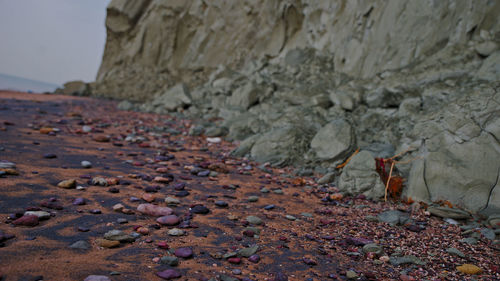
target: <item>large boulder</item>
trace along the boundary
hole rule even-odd
[[[415,126],[414,134],[421,136],[424,140],[421,149],[421,158],[413,163],[410,175],[407,196],[417,200],[430,201],[445,200],[473,212],[484,212],[488,214],[500,211],[500,161],[499,137],[500,133],[500,112],[497,107],[500,102],[500,92],[495,92],[491,89],[481,89],[445,107],[441,111],[428,118],[431,120],[422,120]]]
[[[192,101],[190,93],[186,85],[181,83],[173,87],[168,89],[162,94],[153,101],[152,104],[155,108],[164,109],[168,111],[174,111],[179,108],[182,108],[186,106],[191,105]]]
[[[151,97],[166,85],[171,86],[178,81],[184,81],[190,85],[200,79],[204,80],[221,65],[237,67],[257,58],[269,58],[284,57],[288,50],[298,47],[308,47],[332,53],[336,70],[352,75],[367,78],[385,70],[398,69],[416,62],[449,46],[463,44],[483,30],[488,30],[494,34],[500,31],[500,22],[495,20],[500,15],[500,3],[486,0],[468,1],[445,0],[432,2],[422,1],[377,0],[367,1],[293,0],[289,1],[251,0],[243,4],[238,1],[204,1],[196,0],[174,1],[136,1],[114,0],[108,5],[106,22],[107,40],[102,62],[97,76],[98,92],[111,97],[140,101]],[[287,57],[288,66],[299,67],[304,61],[304,55],[296,51]]]
[[[369,151],[361,151],[354,156],[344,168],[339,180],[338,187],[342,192],[355,195],[362,194],[368,198],[376,200],[384,195],[384,186],[379,175],[376,171],[375,160]]]
[[[306,128],[289,125],[282,127],[273,129],[259,137],[255,142],[251,150],[251,154],[252,158],[259,162],[269,162],[275,165],[280,165],[291,164],[294,160],[302,158],[304,153],[307,151],[307,147],[311,137],[311,134]]]
[[[346,155],[352,147],[355,139],[352,127],[348,122],[342,119],[338,119],[329,123],[319,130],[312,140],[310,145],[318,158],[324,160],[336,160]]]

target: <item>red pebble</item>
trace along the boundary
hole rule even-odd
[[[163,249],[169,249],[169,245],[165,242],[158,242],[157,244],[158,248]]]
[[[240,264],[241,262],[241,258],[235,257],[231,258],[229,258],[228,261],[229,263],[236,264]]]

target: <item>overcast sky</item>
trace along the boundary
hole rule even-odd
[[[8,74],[41,81],[59,84],[72,80],[83,80],[89,82],[94,80],[101,60],[105,42],[105,21],[106,7],[110,0],[0,0],[0,73]]]

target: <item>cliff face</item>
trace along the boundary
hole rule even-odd
[[[449,45],[463,45],[483,30],[496,34],[500,31],[500,25],[497,20],[500,13],[500,2],[483,0],[471,1],[444,0],[440,1],[419,1],[379,0],[375,1],[285,0],[210,1],[192,0],[147,0],[137,1],[113,0],[108,7],[106,47],[97,79],[97,93],[110,97],[144,101],[178,81],[183,81],[190,85],[200,84],[220,65],[228,66],[237,69],[252,59],[266,57],[271,59],[284,56],[288,50],[298,47],[308,47],[332,53],[335,70],[357,77],[368,78],[382,71],[404,67],[436,53]]]

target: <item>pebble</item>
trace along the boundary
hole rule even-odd
[[[178,258],[173,256],[163,256],[160,260],[160,261],[162,264],[166,264],[170,266],[177,266],[179,262]]]
[[[239,269],[233,269],[232,272],[232,274],[237,275],[241,275],[242,271]]]
[[[364,253],[373,253],[377,255],[379,255],[383,253],[383,248],[380,246],[374,243],[370,243],[365,245],[364,245],[362,249]]]
[[[247,222],[253,225],[261,225],[263,223],[262,219],[258,218],[260,217],[254,216],[247,216],[246,219]]]
[[[215,204],[218,208],[219,207],[223,208],[228,207],[228,203],[224,201],[220,200],[216,201],[215,200]]]
[[[482,269],[479,267],[475,265],[469,264],[464,264],[460,266],[457,266],[456,268],[457,270],[465,274],[473,275],[482,273]]]
[[[27,211],[23,214],[26,216],[30,215],[34,215],[38,217],[39,220],[45,220],[50,219],[51,215],[49,212],[43,211]]]
[[[16,164],[15,163],[2,160],[1,162],[0,160],[0,169],[14,169],[16,168]]]
[[[208,137],[206,138],[207,142],[212,143],[219,143],[221,142],[221,138],[220,137],[216,137],[212,138]]]
[[[86,169],[92,168],[92,163],[88,161],[82,161],[81,164],[82,167]]]
[[[35,226],[39,224],[39,220],[38,216],[34,215],[25,215],[17,219],[12,222],[13,225],[26,226]]]
[[[43,158],[49,159],[53,159],[57,158],[57,155],[52,153],[47,153],[43,155]]]
[[[144,227],[140,227],[136,230],[139,234],[144,235],[148,235],[150,231],[149,230],[148,228]]]
[[[67,189],[71,189],[76,187],[76,180],[74,179],[70,179],[68,180],[64,180],[58,183],[57,186],[61,188]]]
[[[191,248],[187,247],[183,247],[179,248],[174,251],[174,255],[177,257],[185,258],[189,258],[192,257],[193,253],[193,250]]]
[[[285,218],[288,220],[295,221],[296,219],[297,218],[291,215],[285,215]]]
[[[119,230],[110,230],[104,234],[104,239],[115,241],[124,242],[131,242],[135,241],[135,238],[131,235],[127,234],[123,231]]]
[[[197,205],[191,208],[191,212],[197,214],[207,214],[209,213],[209,209],[206,207],[202,205]]]
[[[260,260],[260,256],[255,254],[253,255],[252,255],[248,258],[248,262],[249,261],[253,263],[258,263]]]
[[[275,205],[273,204],[269,205],[268,205],[263,208],[266,210],[271,210],[275,208]]]
[[[447,253],[458,256],[464,258],[465,256],[465,254],[459,250],[455,248],[447,248],[446,251]]]
[[[87,276],[84,280],[85,281],[111,281],[111,279],[106,276],[98,275],[91,275]]]
[[[168,280],[179,278],[182,276],[181,273],[175,270],[171,269],[166,269],[168,270],[161,271],[156,273],[157,276],[163,279]]]
[[[120,212],[126,207],[123,204],[119,203],[114,205],[113,205],[112,209],[114,209],[112,210],[116,212]]]
[[[97,186],[108,186],[108,182],[105,178],[99,177],[96,177],[92,178],[92,182],[91,180],[92,185]]]
[[[264,187],[265,188],[260,189],[260,192],[263,193],[269,193],[270,191],[270,190]]]
[[[284,194],[283,190],[279,189],[275,189],[274,191],[273,189],[273,193],[278,194]]]
[[[82,131],[86,133],[88,133],[92,131],[92,127],[88,126],[89,125],[85,125],[83,126],[82,127]]]
[[[166,197],[164,201],[166,201],[164,202],[168,204],[166,205],[175,205],[173,206],[180,204],[180,200],[177,199],[172,197]]]
[[[179,224],[180,220],[176,215],[170,215],[166,216],[163,216],[156,219],[156,220],[159,224],[164,225],[171,226]]]
[[[100,209],[93,209],[89,211],[91,214],[101,214],[102,213]]]
[[[464,238],[458,241],[460,241],[460,242],[472,245],[474,245],[478,243],[477,239],[472,237],[468,237]]]
[[[124,218],[118,218],[117,221],[117,223],[122,224],[124,224],[128,223],[128,220]]]
[[[153,202],[155,199],[154,195],[153,195],[149,193],[144,193],[141,197],[143,200],[149,203]]]
[[[259,198],[258,196],[249,196],[247,200],[249,201],[247,202],[256,202],[260,199]]]
[[[150,204],[140,204],[137,208],[138,211],[143,214],[153,216],[157,216],[157,217],[170,215],[174,212],[171,208],[165,207],[161,207],[156,205]]]
[[[184,235],[184,231],[180,229],[176,228],[175,228],[168,230],[168,234],[172,236],[180,236]]]
[[[238,250],[237,254],[240,256],[244,257],[248,257],[247,258],[255,254],[259,248],[258,245],[256,245],[251,247],[245,248],[241,248],[243,249]]]
[[[346,273],[346,277],[349,279],[354,279],[358,277],[358,274],[352,270],[348,270]]]
[[[86,200],[85,199],[80,197],[81,198],[77,198],[73,200],[72,204],[75,205],[84,205],[86,204]]]
[[[75,242],[69,246],[70,248],[75,249],[85,250],[90,249],[90,244],[86,241],[82,240],[78,240],[80,241]]]
[[[241,258],[235,257],[231,257],[233,258],[229,258],[227,259],[229,263],[236,264],[240,264],[241,262]]]

